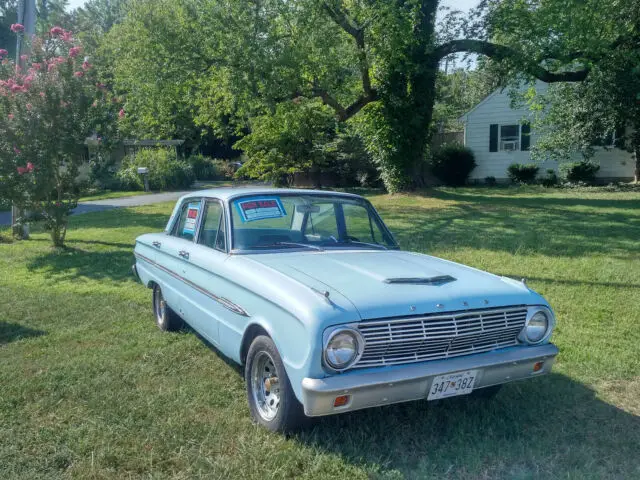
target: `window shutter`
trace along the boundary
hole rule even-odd
[[[528,123],[523,123],[521,127],[521,150],[524,151],[529,151],[530,149],[530,138],[531,128],[530,123],[526,122]]]
[[[498,150],[498,128],[499,128],[498,124],[491,124],[490,126],[490,130],[489,151],[492,152],[497,152]]]

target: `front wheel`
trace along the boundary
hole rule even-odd
[[[280,356],[273,341],[268,336],[258,336],[253,341],[248,351],[245,369],[245,375],[248,401],[251,414],[254,420],[268,429],[277,432],[289,432],[297,430],[302,427],[307,418],[304,414],[302,406],[295,396]]]

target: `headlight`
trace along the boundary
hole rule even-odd
[[[325,362],[331,369],[338,370],[344,370],[354,363],[361,353],[364,346],[363,339],[357,331],[349,328],[338,328],[329,334],[324,351],[324,358]]]
[[[545,308],[536,308],[530,315],[520,336],[520,339],[530,344],[535,344],[540,342],[545,338],[549,336],[553,327],[553,316],[549,310]]]

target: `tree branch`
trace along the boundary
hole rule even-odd
[[[474,53],[484,55],[497,60],[503,60],[507,58],[517,58],[518,54],[512,49],[506,46],[480,40],[466,39],[461,40],[453,40],[442,45],[436,48],[434,52],[435,57],[439,60],[451,54],[465,52]],[[585,79],[589,73],[590,69],[586,66],[580,70],[554,73],[549,71],[537,63],[533,62],[529,62],[524,65],[525,72],[530,74],[542,81],[547,83],[564,82],[578,82]]]
[[[344,121],[356,114],[368,103],[377,99],[377,92],[372,88],[365,39],[365,27],[359,25],[352,19],[348,15],[346,11],[338,6],[334,6],[326,1],[321,5],[330,18],[355,40],[356,45],[358,52],[359,66],[363,90],[364,93],[359,98],[346,108],[342,106],[339,102],[326,91],[314,84],[313,91],[313,95],[321,98],[325,104],[331,106],[336,112],[340,120]]]

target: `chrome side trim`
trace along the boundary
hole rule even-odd
[[[241,316],[250,317],[250,315],[241,307],[227,299],[219,296],[203,288],[183,277],[141,254],[134,252],[135,257],[148,263],[156,267],[193,288],[199,292],[217,302],[225,308]]]

